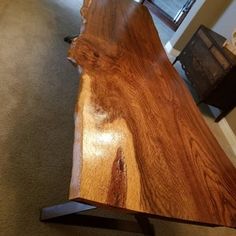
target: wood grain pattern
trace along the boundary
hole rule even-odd
[[[119,208],[137,212],[142,212],[164,217],[232,227],[236,227],[236,170],[211,133],[201,116],[192,98],[184,84],[168,60],[158,36],[149,13],[145,7],[130,0],[85,0],[81,12],[84,19],[84,26],[81,34],[73,43],[70,49],[68,58],[76,65],[80,65],[83,71],[80,83],[80,88],[75,116],[75,133],[73,165],[70,193],[70,199]]]

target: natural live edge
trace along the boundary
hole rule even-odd
[[[81,35],[73,41],[68,57],[83,68],[83,72],[80,82],[80,90],[76,107],[75,118],[75,134],[72,177],[70,191],[70,199],[80,199],[86,202],[95,204],[170,218],[205,224],[220,225],[231,227],[236,227],[236,170],[211,133],[183,82],[168,60],[160,41],[149,13],[145,7],[130,0],[86,0],[81,11],[85,24]]]

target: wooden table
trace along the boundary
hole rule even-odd
[[[81,12],[84,24],[80,36],[73,40],[68,57],[75,65],[79,65],[82,69],[78,99],[75,115],[75,131],[73,165],[70,189],[70,202],[62,205],[44,208],[42,212],[42,220],[50,222],[64,222],[66,215],[94,208],[80,203],[86,203],[96,206],[122,210],[134,214],[145,216],[159,217],[164,219],[211,225],[219,225],[231,227],[236,227],[236,170],[221,148],[205,123],[188,90],[176,71],[170,63],[162,46],[151,17],[146,7],[131,0],[85,0]],[[145,220],[139,222],[144,230]]]

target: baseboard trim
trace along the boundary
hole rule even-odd
[[[169,54],[175,57],[177,57],[180,53],[180,51],[174,48],[172,47],[174,46],[172,46],[170,41],[168,41],[165,45],[164,47],[167,54]]]
[[[236,155],[236,137],[233,131],[229,125],[226,119],[224,117],[219,123],[218,121],[219,126],[221,129],[224,135],[231,147],[235,155]]]

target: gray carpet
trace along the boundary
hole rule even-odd
[[[79,11],[81,1],[71,0],[16,0],[12,1],[6,0],[0,0],[0,112],[0,236],[51,236],[106,235],[134,235],[117,231],[101,230],[79,227],[75,227],[40,223],[39,218],[39,211],[41,207],[62,202],[67,199],[71,169],[73,136],[73,114],[78,86],[78,74],[76,70],[66,59],[68,45],[63,42],[63,36],[78,33],[80,24]],[[154,219],[157,235],[172,236],[186,235],[211,236],[236,235],[234,230],[222,228],[212,228],[173,223]]]

